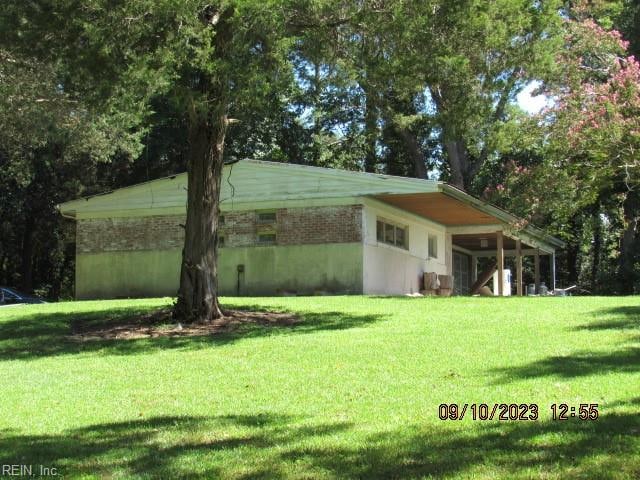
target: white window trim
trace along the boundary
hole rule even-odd
[[[428,233],[427,238],[427,259],[432,260],[430,259],[437,260],[438,260],[439,256],[439,239],[437,234]],[[430,247],[431,239],[435,239],[435,251],[436,255],[434,256],[431,255]]]
[[[409,225],[403,224],[393,220],[389,220],[383,217],[376,216],[376,230],[375,234],[376,242],[378,246],[382,246],[394,248],[407,253],[410,249],[409,248],[410,237],[409,239]],[[377,230],[377,226],[378,222],[382,222],[384,224],[390,225],[394,227],[394,243],[389,243],[378,239]],[[395,228],[403,229],[405,233],[404,246],[400,247],[395,244]],[[384,233],[383,236],[384,239]]]

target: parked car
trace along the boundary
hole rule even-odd
[[[37,297],[21,293],[11,288],[4,287],[0,287],[0,306],[12,305],[19,304],[35,304],[46,303],[45,301]]]

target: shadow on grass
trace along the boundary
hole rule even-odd
[[[640,348],[627,348],[611,352],[597,352],[583,351],[563,356],[553,356],[522,366],[517,366],[498,369],[493,371],[501,375],[497,383],[506,383],[517,380],[549,376],[558,376],[567,378],[584,376],[601,373],[616,372],[640,372]]]
[[[173,348],[199,348],[208,346],[229,344],[243,339],[286,334],[301,334],[363,327],[384,319],[382,315],[363,315],[340,312],[330,312],[298,314],[276,306],[265,310],[264,306],[256,305],[246,305],[238,306],[230,304],[224,307],[253,312],[276,311],[297,315],[300,321],[291,325],[267,325],[255,323],[241,324],[232,331],[200,336],[175,336],[129,339],[93,339],[80,341],[72,337],[74,326],[80,324],[84,327],[127,324],[133,318],[145,315],[154,310],[149,308],[126,307],[76,312],[33,314],[21,316],[0,323],[0,360],[30,359],[42,357],[69,354],[78,354],[97,351],[107,354],[133,354]]]
[[[612,372],[640,372],[640,348],[633,346],[607,351],[578,351],[567,355],[550,357],[522,366],[515,366],[493,370],[500,375],[498,383],[507,383],[511,381],[546,376],[558,376],[567,378]],[[609,330],[617,330],[633,332],[633,330],[640,328],[640,307],[626,306],[602,310],[596,313],[596,317],[605,314],[615,316],[610,319],[592,322],[574,328],[574,330],[598,332]],[[640,341],[640,336],[626,335],[626,344],[633,344]]]
[[[396,430],[368,434],[356,431],[351,424],[342,422],[315,424],[285,415],[257,414],[251,415],[208,417],[156,417],[121,423],[98,424],[68,431],[58,435],[21,435],[5,430],[0,437],[0,464],[21,464],[53,466],[66,478],[93,476],[132,478],[339,478],[415,478],[471,475],[474,468],[477,476],[508,478],[638,478],[640,467],[639,447],[640,417],[636,414],[605,414],[592,423],[579,421],[493,422],[468,428],[445,425],[423,427],[416,425]]]
[[[617,330],[640,329],[640,306],[625,306],[621,307],[618,307],[606,309],[597,312],[596,316],[605,315],[614,315],[614,318],[608,319],[603,321],[591,322],[587,324],[579,326],[575,329],[580,330],[600,331],[603,330]]]

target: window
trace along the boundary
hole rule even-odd
[[[260,233],[257,238],[259,246],[260,245],[271,245],[275,244],[277,239],[275,233]]]
[[[408,249],[407,227],[398,225],[382,220],[377,220],[376,227],[376,237],[378,241],[384,243],[405,249]]]
[[[257,212],[257,223],[260,224],[268,224],[275,223],[276,221],[276,212],[274,211],[263,211],[261,212]]]
[[[438,254],[437,237],[438,236],[429,234],[428,237],[428,257],[431,258],[438,258]]]

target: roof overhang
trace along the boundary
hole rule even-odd
[[[445,183],[438,183],[437,192],[398,193],[389,193],[374,195],[372,197],[393,206],[450,227],[461,227],[474,226],[479,230],[494,229],[496,225],[500,225],[505,233],[520,238],[528,244],[536,246],[545,246],[550,250],[564,247],[565,243],[554,237],[531,225],[522,226],[523,220],[497,207],[472,196],[457,188]]]

